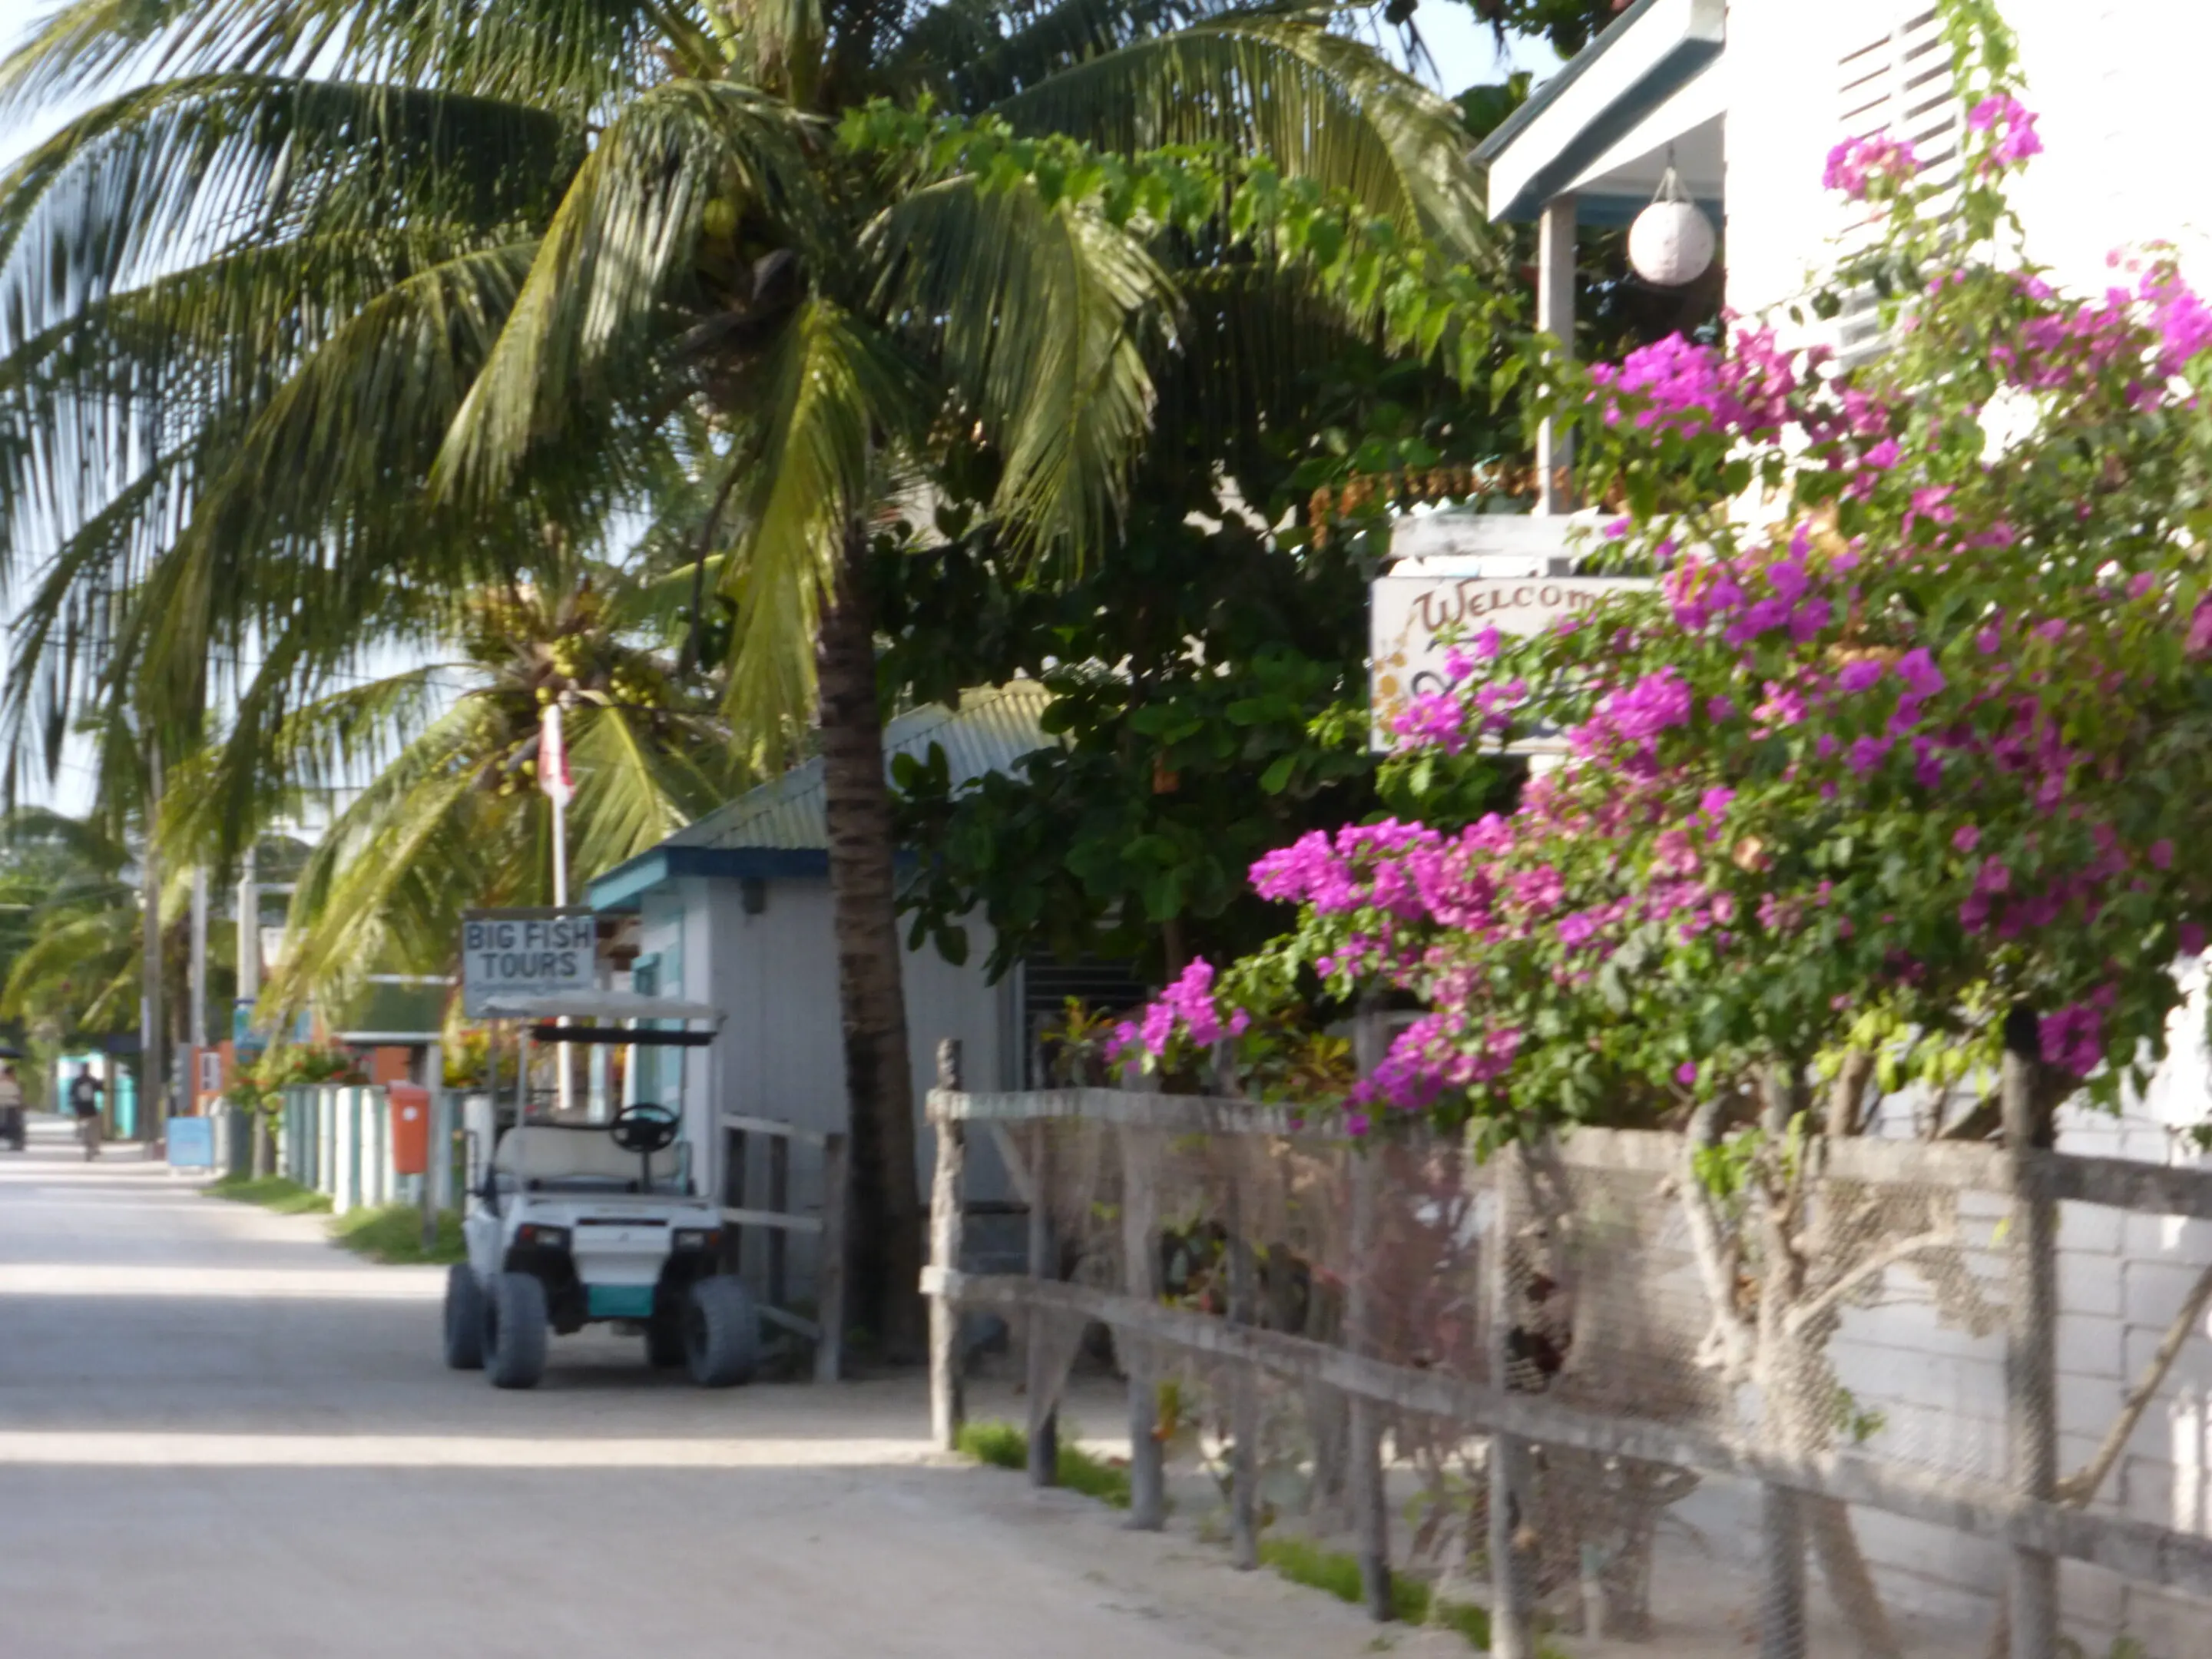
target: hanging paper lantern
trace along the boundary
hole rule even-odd
[[[1662,176],[1656,198],[1632,222],[1628,239],[1629,262],[1638,276],[1656,287],[1671,289],[1684,287],[1704,274],[1711,264],[1717,240],[1711,221],[1689,196],[1671,164]]]

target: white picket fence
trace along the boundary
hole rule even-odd
[[[390,1101],[381,1086],[323,1085],[286,1088],[278,1131],[277,1170],[281,1175],[331,1197],[333,1212],[342,1215],[356,1208],[420,1200],[419,1177],[396,1176],[393,1168]],[[441,1116],[439,1098],[433,1095],[434,1131]],[[441,1139],[434,1132],[433,1148]]]

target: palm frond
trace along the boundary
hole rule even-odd
[[[441,514],[392,485],[423,478],[505,317],[533,249],[521,243],[466,254],[390,286],[344,323],[274,392],[203,477],[188,526],[153,572],[138,609],[141,671],[165,702],[177,702],[215,646],[237,646],[276,627],[311,647],[318,664],[349,655],[389,600],[410,599],[406,574],[425,574],[424,555],[434,548],[441,581],[471,586],[514,568],[518,546],[537,542],[538,525],[510,514]]]
[[[310,231],[388,225],[395,202],[412,202],[418,212],[495,226],[544,211],[580,158],[579,134],[556,117],[526,106],[399,86],[212,74],[125,92],[71,123],[0,176],[0,349],[34,335],[108,294],[175,270],[182,250],[187,258]]]
[[[1124,154],[1175,145],[1216,145],[1270,161],[1287,176],[1312,178],[1329,189],[1345,191],[1369,210],[1432,238],[1455,259],[1496,264],[1499,242],[1488,226],[1480,181],[1468,158],[1474,146],[1454,107],[1361,43],[1332,32],[1317,20],[1282,15],[1244,14],[1134,41],[1054,73],[998,100],[991,108],[1022,131],[1064,132]]]
[[[736,602],[737,614],[725,707],[735,732],[756,756],[771,756],[791,727],[811,711],[815,690],[812,644],[822,611],[833,597],[848,536],[858,533],[871,498],[871,449],[878,434],[901,435],[914,429],[915,399],[907,366],[865,325],[825,300],[804,304],[781,332],[760,372],[755,423],[732,509],[737,534],[725,568],[725,590]]]
[[[303,794],[343,790],[398,761],[447,710],[453,697],[447,678],[461,665],[426,663],[326,693],[290,707],[290,654],[280,652],[257,678],[218,741],[191,753],[167,781],[160,839],[172,864],[228,866],[258,827],[295,810]]]
[[[918,14],[907,24],[885,63],[886,76],[902,94],[931,92],[956,109],[970,111],[988,107],[1045,79],[1109,52],[1212,19],[1256,10],[1247,0],[1064,0],[1042,5],[1009,5],[1006,0],[947,0]]]
[[[572,711],[568,721],[571,761],[579,787],[568,814],[574,840],[572,866],[579,884],[645,852],[734,793],[741,774],[732,764],[724,734],[690,721],[690,743],[672,744],[645,730],[646,722],[671,720],[665,714],[586,706]]]
[[[871,228],[871,251],[884,264],[890,309],[933,337],[957,404],[1005,458],[994,510],[1017,542],[1080,562],[1105,547],[1128,469],[1149,430],[1153,389],[1144,349],[1147,338],[1170,328],[1176,301],[1171,283],[1134,234],[1065,198],[1049,204],[1030,183],[996,188],[962,177],[912,191]]]
[[[441,763],[442,746],[425,738],[419,763],[380,779],[333,823],[301,875],[288,920],[291,946],[264,993],[266,1005],[285,1012],[344,998],[365,972],[382,968],[433,972],[444,969],[457,951],[461,909],[474,902],[544,902],[542,890],[504,889],[500,877],[518,866],[515,813],[500,813],[471,774]]]
[[[583,118],[620,94],[662,72],[661,52],[674,52],[695,74],[717,60],[708,38],[687,6],[655,0],[518,0],[427,7],[411,0],[76,0],[52,13],[0,65],[0,112],[11,115],[82,95],[131,74],[163,81],[214,72],[372,76],[400,84],[533,102]]]
[[[653,385],[665,375],[668,309],[692,281],[708,204],[730,203],[735,211],[808,222],[813,189],[802,158],[803,121],[780,101],[732,84],[678,82],[655,88],[630,104],[600,137],[555,214],[505,328],[462,409],[431,480],[440,496],[491,496],[505,487],[534,441],[562,431],[577,405]]]

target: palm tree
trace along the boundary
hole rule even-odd
[[[483,590],[456,607],[455,659],[425,663],[331,692],[292,714],[255,757],[262,770],[253,815],[268,818],[305,793],[348,799],[305,860],[289,912],[287,952],[264,994],[281,1012],[341,1002],[369,969],[449,973],[465,906],[550,904],[552,812],[538,781],[538,759],[544,708],[562,703],[575,789],[566,826],[573,870],[582,881],[652,847],[742,786],[747,776],[711,700],[687,689],[650,637],[661,617],[655,590],[602,568],[557,595],[516,586]],[[240,786],[223,774],[238,756],[218,747],[182,776],[173,793],[169,838],[187,844],[213,838]]]
[[[5,829],[7,862],[0,884],[21,924],[0,988],[0,1016],[70,1033],[122,1032],[136,1025],[141,988],[141,896],[132,873],[136,860],[131,848],[92,822],[41,809],[21,809],[9,815]]]
[[[928,144],[889,160],[838,142],[835,118],[876,97],[915,100],[1125,154],[1167,144],[1218,144],[1318,184],[1457,255],[1484,246],[1479,196],[1455,114],[1340,27],[1352,14],[1212,0],[963,0],[888,7],[876,0],[494,0],[455,10],[388,0],[76,0],[0,71],[0,96],[21,101],[80,91],[150,58],[155,83],[106,102],[24,161],[0,191],[0,552],[15,567],[58,537],[9,693],[15,730],[52,743],[96,665],[100,693],[130,696],[190,738],[212,702],[235,702],[233,750],[264,749],[369,630],[418,629],[434,595],[526,576],[542,525],[598,526],[680,453],[679,416],[704,422],[716,484],[700,544],[725,549],[723,588],[738,610],[726,687],[732,727],[763,757],[814,708],[823,758],[854,1164],[855,1282],[871,1324],[910,1348],[921,1244],[908,1038],[863,554],[880,522],[919,490],[976,494],[1013,544],[1040,558],[1079,560],[1103,552],[1181,319],[1181,275],[1220,260],[1224,240],[1171,237],[1041,175],[988,180]]]

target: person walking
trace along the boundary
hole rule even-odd
[[[106,1085],[94,1074],[89,1062],[82,1064],[69,1087],[69,1101],[77,1123],[77,1134],[83,1147],[86,1162],[99,1157],[102,1139],[101,1098]]]
[[[11,1062],[0,1065],[0,1142],[20,1152],[25,1149],[27,1134],[22,1087]]]

